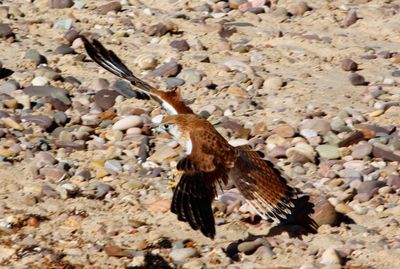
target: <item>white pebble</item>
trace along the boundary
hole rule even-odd
[[[114,123],[113,127],[111,128],[114,130],[126,130],[133,127],[137,127],[141,125],[142,123],[142,118],[139,116],[135,115],[131,115],[123,118]]]
[[[327,248],[322,255],[320,263],[326,265],[336,264],[340,264],[341,260],[336,250],[332,248]]]
[[[31,82],[33,86],[44,86],[48,84],[48,80],[44,77],[38,76],[39,77],[35,77]]]

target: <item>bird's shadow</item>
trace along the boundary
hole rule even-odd
[[[173,269],[165,259],[159,255],[150,253],[146,253],[144,259],[144,264],[140,266],[127,266],[126,269]]]
[[[276,226],[272,227],[266,236],[273,236],[281,234],[285,232],[288,233],[289,237],[293,237],[300,238],[304,235],[317,233],[319,225],[311,216],[315,213],[316,203],[312,202],[309,195],[303,194],[293,201],[294,207],[290,216],[287,220],[282,220],[281,223]],[[355,223],[353,219],[343,214],[336,212],[336,221],[331,226],[337,226],[341,223]]]
[[[235,261],[240,260],[238,248],[239,243],[253,241],[259,238],[263,238],[272,237],[286,232],[290,238],[301,238],[308,234],[316,234],[319,226],[313,219],[314,209],[317,205],[311,201],[310,196],[304,194],[293,201],[294,207],[291,214],[287,220],[281,220],[280,224],[271,228],[267,234],[256,235],[250,234],[246,239],[240,239],[230,243],[227,248],[223,250],[228,257]],[[341,223],[345,223],[350,224],[355,223],[353,219],[343,214],[336,212],[336,222],[331,225],[333,226],[337,226]],[[251,219],[252,222],[260,222],[260,217],[255,219]],[[253,253],[244,253],[250,255]],[[254,249],[253,252],[257,249]]]

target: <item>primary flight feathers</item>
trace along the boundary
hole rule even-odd
[[[186,147],[187,156],[178,162],[177,167],[183,173],[173,195],[171,206],[171,211],[177,215],[179,220],[186,222],[195,230],[200,230],[206,237],[215,238],[215,223],[212,208],[212,202],[216,195],[216,187],[221,184],[231,179],[244,197],[260,216],[266,219],[270,218],[279,222],[291,214],[293,206],[292,200],[297,196],[295,190],[287,185],[286,181],[278,170],[274,168],[273,164],[265,160],[248,146],[233,147],[224,139],[208,121],[194,114],[192,110],[182,101],[179,91],[166,92],[158,90],[136,77],[112,51],[105,49],[99,41],[95,40],[91,43],[85,37],[81,37],[88,55],[98,64],[112,73],[131,82],[131,84],[150,96],[164,107],[170,115],[165,117],[161,123],[181,145]]]

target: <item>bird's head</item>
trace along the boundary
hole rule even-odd
[[[158,131],[162,132],[160,133],[165,133],[169,134],[179,141],[181,139],[183,132],[181,125],[175,114],[172,116],[168,116],[164,117],[160,124],[159,123]]]

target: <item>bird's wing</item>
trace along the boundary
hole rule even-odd
[[[171,207],[171,211],[177,215],[179,220],[188,222],[193,229],[199,229],[207,237],[213,238],[215,234],[215,223],[212,208],[212,201],[216,194],[216,185],[227,181],[227,165],[233,164],[234,152],[234,148],[229,146],[225,140],[220,141],[220,137],[212,130],[196,129],[191,138],[193,148],[192,153],[179,161],[176,168],[184,172],[174,192]]]
[[[98,40],[94,39],[90,42],[87,38],[81,35],[80,37],[83,42],[86,51],[92,60],[114,75],[127,80],[134,86],[141,90],[141,92],[151,97],[158,102],[171,114],[193,114],[193,111],[183,102],[179,91],[172,91],[166,92],[158,90],[134,75],[133,73],[114,52],[105,48]]]
[[[229,173],[229,178],[233,180],[238,189],[244,196],[251,206],[256,210],[259,215],[265,219],[273,219],[279,222],[280,221],[287,218],[290,214],[294,205],[292,201],[297,197],[296,190],[288,185],[278,169],[276,169],[272,163],[266,160],[262,159],[258,152],[252,150],[247,146],[235,147],[238,155],[234,166]]]

